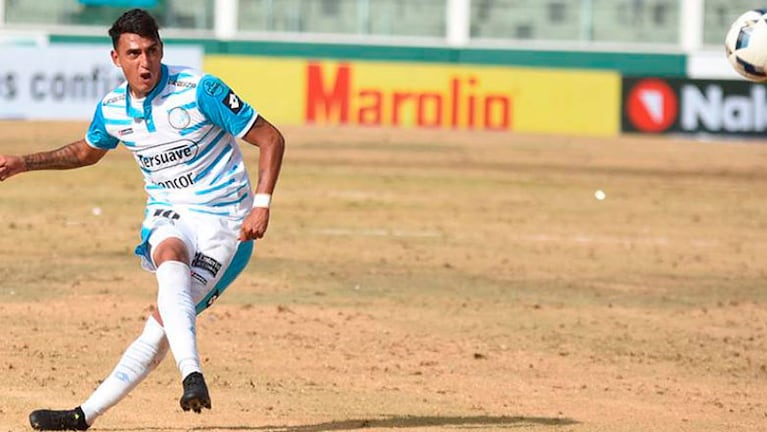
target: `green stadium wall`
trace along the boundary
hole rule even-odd
[[[212,39],[189,39],[165,38],[167,44],[193,44],[203,46],[206,55],[245,55],[275,57],[294,57],[312,59],[393,61],[400,62],[439,63],[534,67],[564,69],[591,69],[616,71],[625,76],[685,77],[687,62],[685,54],[663,54],[573,51],[552,51],[508,49],[451,48],[378,45],[261,41],[223,41]],[[107,37],[84,36],[50,35],[50,43],[104,43]]]

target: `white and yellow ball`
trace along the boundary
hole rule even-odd
[[[767,81],[767,9],[754,9],[741,14],[732,24],[725,38],[725,44],[727,59],[734,69],[742,76],[750,81],[759,82]]]

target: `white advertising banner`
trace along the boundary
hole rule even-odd
[[[79,120],[88,120],[92,118],[96,105],[105,94],[123,81],[122,73],[112,62],[110,57],[111,45],[54,44],[46,47],[0,46],[0,58],[5,59],[0,64],[0,119]],[[164,64],[179,64],[201,69],[203,61],[203,48],[198,46],[165,45]]]
[[[741,76],[737,74],[727,59],[724,48],[715,50],[703,51],[692,53],[687,56],[687,77],[698,79],[723,79],[744,80]]]

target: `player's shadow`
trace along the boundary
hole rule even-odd
[[[332,421],[314,424],[289,426],[266,425],[262,426],[231,425],[227,426],[208,426],[178,429],[173,428],[147,427],[130,430],[148,431],[155,430],[213,431],[217,430],[228,431],[258,431],[281,432],[306,432],[351,431],[372,428],[387,429],[395,429],[429,427],[458,427],[474,429],[493,428],[515,428],[527,426],[546,426],[557,427],[578,424],[574,419],[562,418],[518,416],[394,416],[380,419],[356,419]],[[112,431],[128,430],[119,428],[107,428],[99,430]]]
[[[530,417],[524,416],[401,416],[379,419],[357,419],[333,421],[315,424],[291,426],[230,426],[194,428],[190,430],[242,430],[288,432],[314,432],[337,431],[350,431],[371,428],[412,428],[441,426],[480,429],[485,427],[504,428],[527,426],[564,426],[578,424],[575,420],[566,418]]]

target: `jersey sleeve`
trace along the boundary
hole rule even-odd
[[[108,134],[105,124],[101,102],[96,109],[91,123],[86,135],[85,139],[88,144],[93,147],[105,150],[117,148],[116,147],[120,140]]]
[[[200,80],[197,90],[197,101],[199,110],[213,123],[232,135],[241,138],[245,135],[258,117],[258,113],[247,103],[241,100],[232,89],[216,76],[206,75]]]

